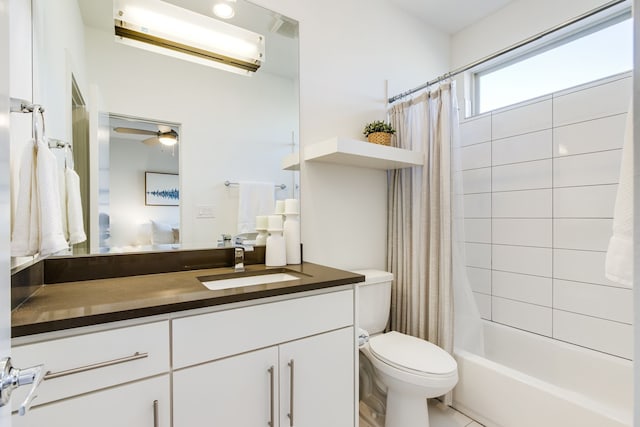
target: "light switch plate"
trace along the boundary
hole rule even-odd
[[[215,218],[214,207],[213,205],[200,205],[196,207],[196,218]]]

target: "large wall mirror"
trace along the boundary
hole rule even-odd
[[[168,248],[141,238],[153,223],[173,232],[175,237],[169,248],[215,248],[222,234],[236,235],[238,230],[239,182],[273,183],[275,199],[299,198],[299,172],[283,170],[282,160],[298,150],[299,107],[298,74],[298,25],[296,21],[243,0],[228,2],[235,10],[235,15],[224,22],[264,35],[265,47],[264,63],[252,76],[241,75],[118,43],[114,38],[113,0],[32,0],[34,102],[45,105],[48,137],[72,142],[77,173],[86,165],[85,182],[88,245],[75,248],[74,254],[156,250]],[[176,183],[180,195],[166,203],[149,203],[145,196],[150,181],[160,186],[170,182]],[[214,19],[214,0],[167,0],[167,2]],[[148,141],[156,136],[145,132],[172,131],[177,134],[177,143],[169,148]],[[83,110],[84,123],[80,128],[73,112],[77,107]],[[133,131],[117,132],[116,128],[141,129],[140,134]],[[75,90],[81,102],[73,102],[72,94]]]

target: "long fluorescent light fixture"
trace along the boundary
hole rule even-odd
[[[129,45],[193,62],[241,74],[250,75],[259,69],[265,58],[265,43],[262,35],[159,0],[114,0],[114,25],[116,41]]]

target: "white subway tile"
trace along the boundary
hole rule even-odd
[[[614,286],[622,286],[615,282],[608,280],[605,275],[605,266],[606,252],[600,252],[576,250],[554,249],[553,254],[553,276],[554,278]]]
[[[496,297],[492,297],[492,320],[496,322],[539,334],[547,336],[552,336],[552,312],[551,308]]]
[[[480,118],[466,121],[460,124],[460,140],[462,146],[466,146],[489,141],[491,140],[491,115],[487,115]]]
[[[553,173],[554,187],[583,186],[587,185],[610,184],[614,184],[618,182],[620,169],[621,157],[621,150],[612,150],[603,152],[556,158],[553,161]]]
[[[553,327],[554,333],[552,337],[565,341],[603,352],[626,358],[631,360],[633,353],[633,326],[625,324],[559,310],[554,310],[553,315]]]
[[[630,324],[633,322],[633,290],[579,282],[567,281],[555,279],[553,283],[553,302],[554,308],[558,309],[620,322]]]
[[[553,233],[554,247],[564,249],[574,249],[600,251],[607,251],[609,240],[612,234],[612,219],[554,219],[554,231]]]
[[[473,292],[480,314],[482,318],[487,320],[491,320],[491,297],[492,296],[476,292]]]
[[[474,194],[464,195],[463,201],[464,211],[464,217],[487,218],[491,217],[491,193],[485,193],[483,194]]]
[[[473,243],[465,243],[466,261],[466,265],[468,266],[484,268],[491,268],[491,245],[487,244]]]
[[[492,193],[492,208],[494,217],[548,218],[552,216],[552,189],[543,189],[541,190],[536,190],[516,191]]]
[[[622,148],[627,114],[617,115],[555,128],[553,129],[553,152],[554,156],[562,156],[580,154],[620,148]]]
[[[461,150],[461,160],[462,170],[475,169],[487,167],[491,167],[491,143],[489,142],[463,147]]]
[[[467,267],[466,269],[468,278],[473,291],[487,294],[491,294],[491,270],[487,269],[483,269],[474,267]]]
[[[492,232],[492,243],[499,244],[525,246],[552,247],[552,219],[493,219],[491,228]]]
[[[552,104],[551,99],[539,102],[530,104],[493,114],[492,121],[492,135],[493,139],[498,139],[541,130],[552,128]]]
[[[623,79],[573,92],[553,98],[553,122],[556,127],[562,125],[584,121],[627,112],[630,104],[632,89],[632,79],[629,77]]]
[[[501,245],[492,245],[492,268],[496,270],[549,277],[551,277],[552,272],[552,249]]]
[[[486,243],[491,243],[491,219],[464,219],[465,242]]]
[[[552,301],[552,279],[543,277],[496,271],[492,271],[492,295],[496,296],[544,306],[551,307]]]
[[[490,192],[491,190],[491,168],[484,168],[482,169],[478,169],[466,171],[463,172],[463,190],[464,194]]]
[[[554,217],[559,218],[612,218],[614,210],[616,194],[618,187],[617,183],[607,185],[555,188],[553,191],[553,203]]]
[[[517,164],[493,167],[492,187],[493,191],[505,191],[535,189],[551,188],[552,184],[552,159],[547,160],[535,161]]]
[[[492,150],[492,165],[498,165],[544,159],[552,158],[552,130],[548,129],[493,141]]]

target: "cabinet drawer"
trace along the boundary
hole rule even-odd
[[[103,388],[147,377],[169,371],[169,325],[167,321],[116,329],[62,338],[14,347],[12,351],[12,361],[14,366],[27,367],[43,363],[45,371],[49,373],[38,389],[38,397],[33,401],[34,406]],[[13,410],[17,410],[26,395],[29,387],[22,387],[17,389],[11,399]]]
[[[353,290],[347,290],[234,309],[173,320],[172,330],[173,342],[173,367],[179,368],[252,350],[347,326],[354,325]]]

